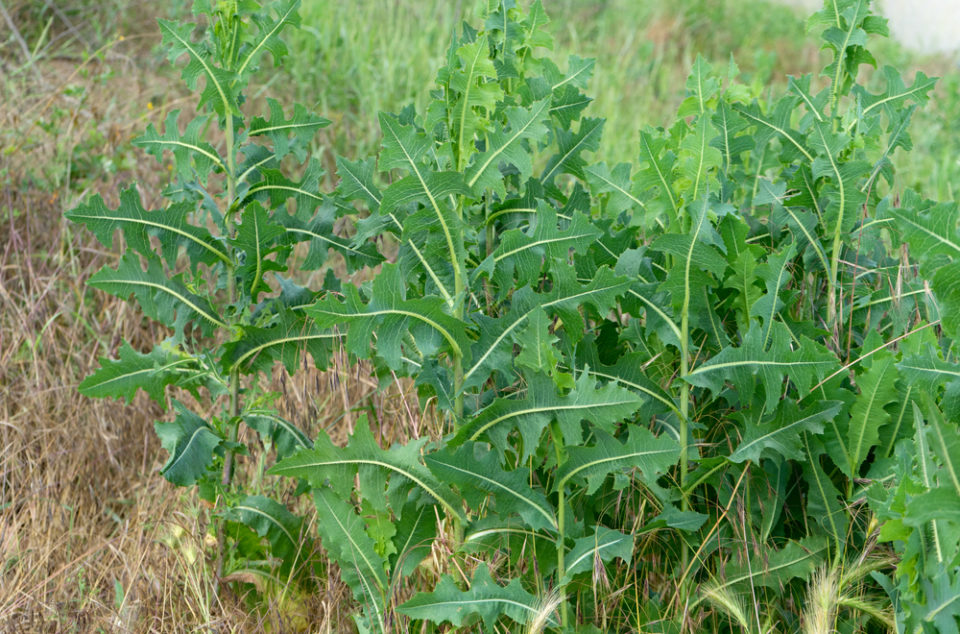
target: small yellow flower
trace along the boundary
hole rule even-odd
[[[147,105],[147,109],[149,110],[153,110],[154,108],[152,101],[148,101]]]

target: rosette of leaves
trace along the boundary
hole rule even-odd
[[[169,458],[160,472],[175,485],[199,487],[201,496],[216,503],[221,535],[231,535],[230,543],[220,543],[221,557],[240,567],[250,566],[283,582],[303,571],[310,545],[302,530],[302,520],[246,482],[234,480],[235,456],[273,448],[280,459],[312,444],[303,432],[277,415],[258,379],[280,361],[291,371],[305,352],[322,368],[338,335],[320,330],[302,311],[317,298],[317,292],[294,285],[288,270],[295,245],[306,242],[306,255],[298,268],[318,268],[336,253],[348,270],[380,262],[372,249],[355,248],[334,232],[335,205],[319,192],[322,169],[309,155],[312,138],[330,122],[297,104],[290,111],[268,98],[266,111],[258,114],[243,94],[267,58],[278,65],[287,52],[280,33],[299,24],[297,0],[261,3],[248,1],[193,3],[199,23],[159,21],[169,61],[182,65],[182,79],[197,97],[195,116],[173,109],[160,129],[151,124],[134,143],[170,167],[177,180],[165,190],[160,208],[149,208],[135,185],[122,192],[114,209],[97,195],[67,212],[68,219],[85,225],[109,249],[118,233],[126,250],[115,268],[105,268],[87,280],[90,286],[126,299],[132,297],[145,316],[169,327],[172,336],[144,354],[123,343],[117,359],[102,359],[100,368],[80,384],[80,391],[88,396],[131,399],[139,388],[165,408],[167,387],[186,389],[195,397],[193,405],[174,400],[174,420],[156,422],[156,431]],[[241,442],[238,432],[242,424],[256,434]]]

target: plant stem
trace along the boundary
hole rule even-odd
[[[226,110],[225,118],[226,122],[225,129],[227,171],[226,175],[227,185],[226,211],[224,215],[228,238],[233,238],[235,233],[235,224],[233,220],[233,209],[236,186],[236,173],[234,149],[234,131],[233,116],[230,111]],[[235,368],[230,375],[229,439],[231,443],[237,443],[240,407],[239,396],[239,370]],[[225,455],[221,485],[228,488],[232,481],[234,466],[234,450],[228,446]],[[237,294],[236,283],[233,266],[228,266],[228,298],[229,306],[234,306],[237,301]]]
[[[558,503],[557,526],[558,531],[557,546],[557,590],[560,595],[560,627],[564,628],[568,622],[568,611],[564,581],[565,571],[565,485],[563,482],[558,491]],[[564,451],[563,438],[556,423],[551,423],[551,431],[558,467],[563,461]]]
[[[230,393],[229,416],[229,440],[231,444],[226,450],[224,460],[221,484],[225,491],[231,486],[234,472],[235,455],[233,447],[238,440],[240,404],[239,394],[240,384],[239,370],[235,367],[230,374],[229,385]],[[233,238],[235,234],[235,224],[233,220],[233,209],[236,193],[236,163],[234,149],[234,130],[233,115],[230,108],[225,108],[226,179],[227,183],[227,192],[224,219],[228,238]],[[227,264],[228,310],[237,303],[237,293],[234,264]],[[224,542],[223,525],[221,521],[217,528],[217,579],[223,575],[223,562]],[[229,322],[231,326],[236,324],[236,311],[233,311]],[[223,497],[218,496],[218,503]]]

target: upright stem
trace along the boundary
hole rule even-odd
[[[681,392],[679,431],[680,459],[679,487],[681,492],[681,509],[685,512],[689,510],[689,499],[686,484],[688,472],[688,428],[690,393],[690,386],[686,379],[690,369],[689,333],[690,289],[690,277],[691,257],[686,259],[685,290],[681,314],[680,340],[681,346],[681,366],[680,370]],[[689,557],[689,551],[686,541],[682,539],[682,568],[686,569]]]
[[[565,572],[565,484],[561,483],[558,493],[558,506],[557,525],[558,529],[557,550],[557,590],[560,595],[560,628],[566,627],[568,620],[568,609],[564,582]],[[553,439],[556,455],[557,465],[562,464],[564,450],[562,437],[557,424],[553,423],[551,427],[551,435]]]
[[[234,238],[235,224],[233,219],[236,184],[236,171],[234,147],[234,131],[233,116],[231,112],[227,111],[225,128],[227,173],[226,172],[227,188],[226,209],[224,217],[229,238]],[[231,443],[237,443],[240,407],[239,393],[240,381],[238,369],[233,369],[230,374],[229,385],[230,391],[229,426],[229,438]],[[234,452],[232,448],[226,449],[221,485],[228,488],[232,481],[234,466]],[[228,301],[231,306],[238,302],[234,267],[230,265],[227,270],[228,278]]]
[[[454,270],[455,293],[454,298],[454,317],[462,321],[464,316],[466,299],[465,286],[462,263],[457,260],[455,252],[451,251],[451,264]],[[463,396],[462,392],[464,372],[462,355],[454,355],[454,392],[455,396],[454,409],[454,431],[458,430],[463,414]],[[457,218],[462,219],[463,209],[463,199],[459,198],[456,208]]]
[[[239,393],[240,385],[239,369],[235,369],[230,372],[229,383],[230,396],[229,413],[229,439],[231,446],[226,449],[221,481],[224,490],[229,488],[233,479],[235,456],[232,447],[238,440],[240,405]],[[233,218],[233,209],[236,193],[236,165],[234,149],[234,130],[233,115],[229,108],[225,108],[226,169],[227,193],[224,218],[228,238],[233,238],[235,233],[235,224]],[[235,274],[235,268],[232,262],[227,265],[227,274],[228,302],[231,307],[238,301]],[[218,580],[223,574],[223,562],[224,542],[223,523],[217,525],[217,554],[216,575]],[[232,323],[235,319],[235,315],[230,321]]]

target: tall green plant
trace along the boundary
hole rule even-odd
[[[80,391],[89,396],[131,398],[139,388],[166,408],[165,387],[176,386],[192,395],[191,403],[173,400],[174,420],[156,422],[156,432],[169,457],[161,472],[169,481],[181,486],[198,485],[202,497],[215,503],[221,554],[240,567],[251,561],[280,561],[280,566],[260,566],[283,581],[300,572],[311,548],[302,530],[302,520],[260,490],[259,479],[236,481],[237,459],[257,451],[261,472],[271,448],[280,459],[311,443],[301,430],[278,416],[260,376],[280,361],[292,370],[304,349],[323,367],[337,335],[319,331],[301,310],[318,295],[286,278],[290,255],[298,243],[307,243],[308,255],[299,268],[319,268],[333,252],[340,253],[348,268],[379,261],[371,249],[355,249],[333,233],[334,207],[317,190],[323,172],[315,158],[307,161],[312,137],[329,122],[296,104],[289,117],[279,102],[268,98],[263,115],[246,114],[263,108],[247,102],[246,89],[268,55],[277,65],[287,53],[280,33],[299,24],[298,0],[282,0],[264,5],[247,1],[193,3],[200,23],[159,21],[169,61],[183,63],[182,78],[197,98],[196,112],[170,111],[161,130],[151,124],[135,144],[171,167],[176,180],[161,193],[166,202],[158,209],[147,209],[136,185],[124,190],[115,209],[97,195],[66,213],[70,220],[85,224],[105,246],[112,247],[115,233],[122,234],[125,251],[116,268],[105,268],[89,279],[90,286],[137,302],[145,316],[170,327],[171,336],[144,354],[123,343],[117,359],[101,359],[102,368],[81,383]],[[238,435],[241,425],[254,431],[258,440]]]

